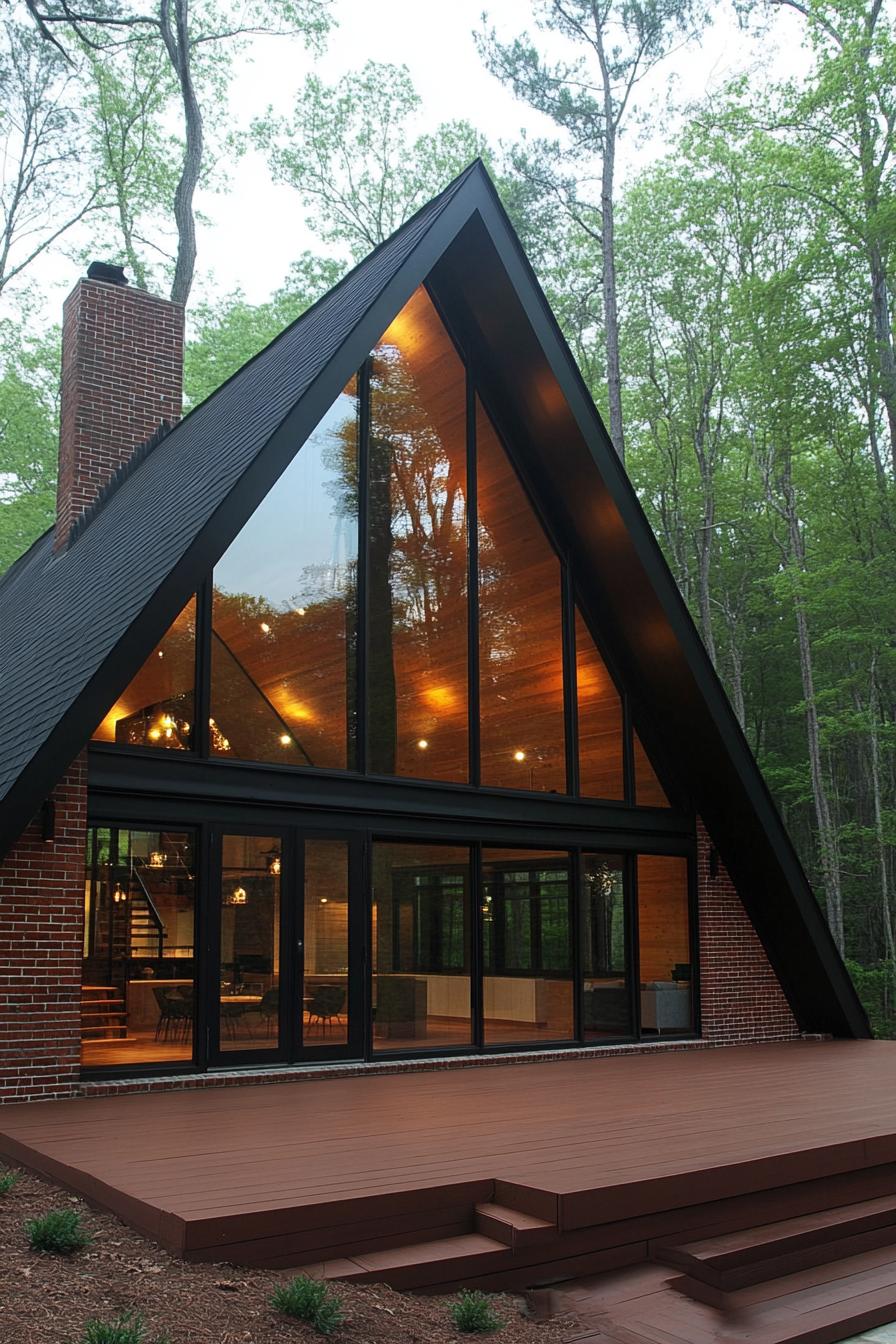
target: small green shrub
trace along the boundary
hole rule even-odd
[[[503,1321],[494,1310],[489,1296],[481,1291],[461,1290],[458,1296],[450,1305],[451,1316],[457,1329],[464,1333],[484,1333],[496,1331],[503,1325]]]
[[[93,1318],[86,1323],[80,1344],[144,1344],[146,1336],[142,1316],[125,1313],[113,1322],[106,1322]]]
[[[272,1295],[271,1304],[277,1311],[310,1324],[321,1334],[329,1335],[342,1324],[344,1318],[340,1296],[331,1290],[326,1282],[314,1279],[306,1275],[299,1275],[286,1284],[278,1287]]]
[[[0,1195],[8,1194],[18,1182],[20,1178],[20,1173],[13,1171],[6,1171],[0,1175]]]
[[[79,1344],[150,1344],[146,1337],[144,1320],[139,1314],[123,1313],[114,1322],[104,1322],[94,1317],[87,1321]],[[168,1344],[168,1336],[158,1336],[153,1344]]]
[[[36,1251],[60,1255],[68,1255],[82,1249],[90,1243],[90,1236],[81,1225],[81,1215],[73,1209],[52,1211],[41,1218],[28,1221],[25,1226],[31,1248]]]

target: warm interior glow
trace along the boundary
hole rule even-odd
[[[623,715],[621,698],[597,648],[581,612],[576,608],[575,623],[580,789],[585,796],[621,800],[625,798],[623,752]]]
[[[120,745],[149,746],[165,749],[184,750],[192,747],[191,734],[194,699],[196,601],[192,597],[133,679],[103,719],[93,735],[93,741],[115,742]]]
[[[385,333],[372,355],[367,513],[368,682],[368,762],[355,760],[357,623],[358,397],[354,378],[308,438],[214,570],[210,747],[212,755],[316,768],[366,768],[372,773],[461,782],[468,780],[467,424],[466,370],[426,290],[421,286]],[[561,565],[518,471],[520,466],[477,397],[475,415],[478,503],[480,773],[483,786],[561,793],[567,791]],[[195,600],[191,602],[97,730],[96,738],[178,750],[192,745]],[[585,797],[624,798],[621,700],[581,611],[575,612],[580,784]],[[641,805],[669,806],[662,788],[636,739],[637,800]]]
[[[370,519],[368,597],[372,641],[368,657],[369,701],[369,764],[374,773],[463,782],[468,778],[467,659],[466,405],[465,369],[426,291],[420,287],[376,347],[372,362],[369,510]]]
[[[633,751],[635,770],[635,800],[638,805],[670,808],[670,803],[637,732],[633,732]]]
[[[213,735],[212,752],[245,759],[324,768],[354,767],[355,592],[357,557],[357,398],[354,378],[303,445],[214,569],[211,703],[220,736]]]
[[[503,445],[482,405],[477,402],[476,425],[478,464],[480,610],[480,697],[481,779],[485,785],[565,793],[566,787],[561,573],[560,564]],[[535,744],[521,758],[517,755],[521,722]],[[526,772],[516,769],[525,760]]]

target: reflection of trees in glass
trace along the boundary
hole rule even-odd
[[[447,740],[452,706],[464,737],[454,737],[448,777],[466,777],[466,531],[464,401],[463,369],[453,350],[437,372],[403,352],[396,344],[382,343],[372,361],[369,502],[369,567],[368,592],[371,639],[369,655],[371,768],[380,773],[405,773],[398,741],[422,722],[418,700],[439,683],[453,684],[451,696],[446,692],[438,723]],[[459,417],[459,432],[453,436],[445,421],[446,414]],[[437,380],[445,363],[449,363],[449,385]],[[447,348],[448,335],[437,333]],[[460,674],[450,673],[460,663]]]
[[[476,427],[478,475],[479,618],[482,782],[503,787],[560,791],[566,788],[563,686],[560,564],[506,452],[481,404],[477,402]]]
[[[273,510],[259,507],[217,569],[213,610],[212,751],[241,758],[336,768],[354,765],[357,554],[357,405],[352,378],[349,387],[272,490],[280,493]],[[233,575],[251,591],[227,591],[226,582],[236,585]],[[277,565],[268,565],[272,547],[277,548]]]
[[[626,963],[624,918],[623,873],[609,860],[583,858],[583,877],[585,917],[584,967],[586,974],[610,976],[624,973]]]

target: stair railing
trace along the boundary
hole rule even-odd
[[[145,882],[139,869],[135,864],[132,870],[139,884],[143,900],[146,906],[147,912],[156,931],[157,941],[157,958],[161,961],[164,951],[164,938],[165,930],[163,922]]]

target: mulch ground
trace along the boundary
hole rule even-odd
[[[111,1321],[125,1311],[139,1313],[145,1319],[147,1344],[163,1336],[167,1344],[298,1344],[323,1338],[310,1327],[277,1314],[268,1303],[274,1287],[299,1271],[258,1271],[223,1265],[191,1265],[172,1257],[109,1214],[93,1210],[81,1200],[24,1172],[12,1191],[0,1196],[0,1341],[4,1344],[79,1344],[88,1319]],[[523,1297],[496,1294],[493,1304],[505,1323],[495,1335],[460,1335],[449,1318],[448,1298],[399,1293],[381,1285],[365,1287],[339,1284],[346,1323],[330,1337],[334,1344],[445,1344],[480,1338],[507,1344],[559,1344],[570,1330],[570,1319],[540,1323],[529,1317]],[[39,1254],[29,1248],[24,1226],[25,1221],[61,1208],[76,1208],[92,1238],[90,1246],[70,1258]]]

